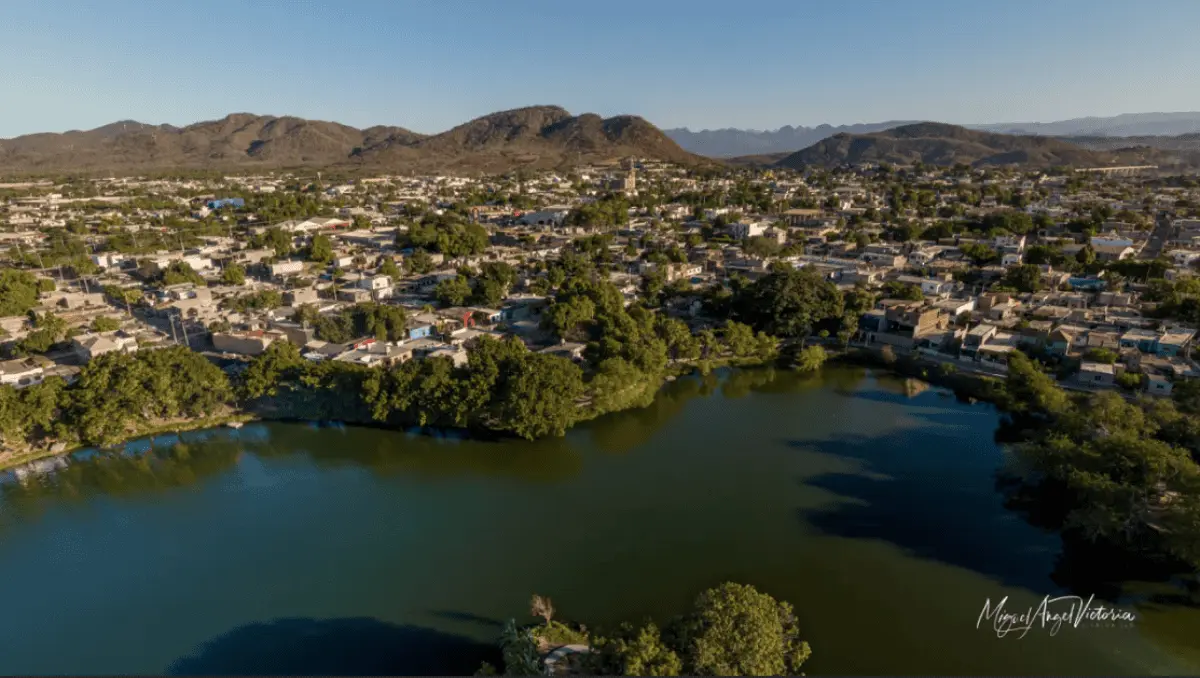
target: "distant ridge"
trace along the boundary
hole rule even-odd
[[[1153,149],[1133,149],[1122,153],[1092,150],[1052,137],[1006,135],[968,129],[960,126],[928,122],[902,126],[881,132],[860,135],[838,134],[777,161],[778,166],[799,169],[808,166],[833,166],[868,163],[950,165],[959,163],[974,166],[1015,164],[1033,167],[1068,166],[1102,166],[1118,164],[1138,164],[1167,159],[1162,153]]]
[[[437,135],[422,135],[400,127],[380,126],[360,129],[334,122],[241,113],[181,127],[146,124],[131,120],[119,121],[92,130],[34,134],[0,141],[0,173],[39,173],[69,171],[98,171],[122,173],[172,169],[230,169],[322,167],[366,167],[402,171],[506,172],[519,167],[543,169],[636,156],[688,165],[709,164],[709,160],[683,150],[655,126],[639,117],[627,115],[604,118],[591,113],[575,116],[557,106],[534,106],[489,114]]]
[[[727,128],[712,130],[692,131],[686,128],[669,129],[664,131],[685,149],[692,152],[722,158],[798,151],[837,134],[866,134],[917,123],[911,120],[835,126],[825,124],[812,127],[787,126],[767,131]],[[968,129],[1006,134],[1052,136],[1127,137],[1171,136],[1200,133],[1200,112],[1178,112],[1174,113],[1138,113],[1104,117],[1089,117],[1042,123],[1036,122],[975,124],[961,125]]]

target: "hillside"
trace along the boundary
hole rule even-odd
[[[1098,166],[1122,164],[1166,163],[1172,160],[1162,152],[1154,149],[1130,149],[1117,152],[1089,150],[1056,138],[1036,136],[1017,136],[975,131],[963,127],[938,123],[918,123],[876,133],[857,135],[839,134],[786,157],[777,163],[782,167],[799,168],[809,165],[826,166],[866,163],[912,164],[916,162],[946,166],[960,163],[974,166],[1018,164],[1034,167],[1065,166]]]
[[[366,168],[402,172],[453,171],[468,173],[508,171],[517,167],[544,168],[633,156],[690,164],[710,162],[683,150],[649,122],[631,115],[604,119],[592,114],[574,116],[559,107],[541,106],[496,113],[473,120],[441,134],[426,136],[399,127],[379,126],[361,129],[331,122],[241,113],[181,127],[122,121],[87,131],[35,134],[0,141],[0,173],[21,174],[78,171],[120,173],[174,169],[246,170],[286,168]]]
[[[865,134],[909,124],[913,121],[890,121],[886,122],[835,126],[824,124],[813,127],[787,125],[775,130],[751,130],[728,128],[713,130],[692,131],[686,128],[665,129],[665,134],[691,152],[710,157],[729,159],[745,156],[762,156],[780,153],[791,153],[838,134]]]
[[[375,147],[366,149],[359,157],[364,163],[389,167],[404,165],[416,171],[498,172],[520,167],[543,169],[574,166],[581,163],[610,161],[632,156],[657,159],[685,165],[708,164],[711,160],[686,152],[654,125],[637,116],[618,116],[605,119],[591,113],[574,116],[562,108],[553,106],[536,106],[494,113],[468,122],[445,132],[422,139],[405,147]]]

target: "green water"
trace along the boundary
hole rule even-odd
[[[1010,596],[1009,607],[1022,608],[1061,589],[1050,580],[1061,542],[1004,509],[993,478],[1006,453],[992,441],[998,417],[988,405],[959,403],[944,392],[850,368],[834,368],[813,377],[763,371],[675,382],[646,410],[614,415],[573,430],[565,439],[529,443],[476,441],[367,429],[268,423],[185,435],[182,447],[160,437],[151,455],[91,456],[44,481],[6,485],[0,507],[0,674],[163,673],[469,673],[490,655],[501,619],[525,616],[530,594],[550,595],[562,616],[596,625],[678,614],[697,592],[727,579],[750,583],[795,605],[814,654],[808,674],[1100,674],[1200,672],[1200,609],[1142,606],[1133,625],[1034,630],[1020,640],[975,627],[984,602]]]

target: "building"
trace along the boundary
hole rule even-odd
[[[28,360],[9,360],[0,362],[0,385],[8,385],[18,389],[37,384],[42,382],[44,377],[44,368]]]
[[[212,341],[214,349],[226,353],[254,356],[262,354],[270,344],[277,340],[287,340],[286,334],[280,331],[255,330],[246,332],[218,332],[212,334]]]
[[[293,261],[289,260],[274,263],[270,265],[270,272],[273,277],[282,277],[290,275],[295,275],[301,273],[304,269],[304,263],[299,261]]]
[[[767,225],[763,223],[739,223],[728,224],[727,230],[730,236],[736,240],[742,240],[763,235],[765,233]]]
[[[245,202],[243,198],[226,198],[213,200],[206,203],[206,207],[210,210],[217,210],[226,207],[244,208]]]
[[[116,351],[133,352],[138,349],[137,339],[120,331],[104,333],[90,333],[78,336],[73,339],[71,344],[72,350],[81,360],[88,361],[100,355]]]
[[[1111,387],[1115,385],[1117,370],[1115,365],[1103,363],[1085,361],[1081,364],[1079,373],[1076,375],[1076,379],[1080,384],[1095,387]]]

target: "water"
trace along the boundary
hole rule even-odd
[[[1050,580],[1061,542],[1005,510],[993,480],[1006,455],[993,441],[998,416],[989,406],[959,403],[942,391],[845,367],[811,376],[761,371],[671,383],[650,408],[593,421],[560,440],[491,442],[359,428],[266,423],[211,431],[156,439],[149,455],[92,455],[43,482],[7,486],[0,507],[0,674],[470,673],[495,652],[491,644],[505,618],[524,620],[532,593],[552,596],[561,616],[597,625],[675,615],[702,589],[729,579],[749,583],[794,604],[815,655],[804,669],[811,674],[1135,674],[1200,672],[1200,610],[1143,606],[1133,626],[1031,631],[1025,638],[1001,638],[976,624],[984,602],[1010,596],[1009,608],[1021,608],[1061,590]]]

